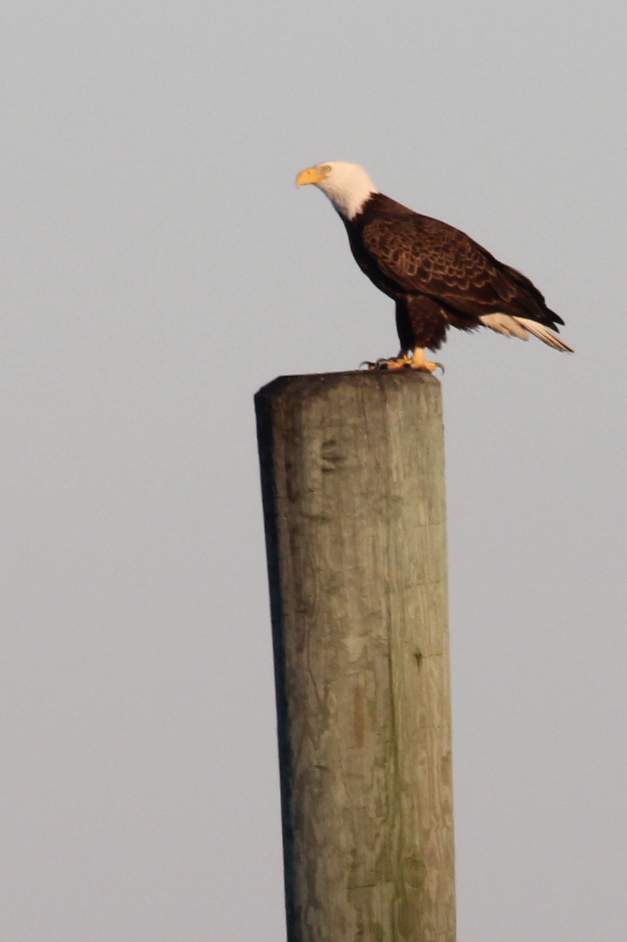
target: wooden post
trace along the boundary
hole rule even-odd
[[[440,383],[429,374],[359,372],[280,378],[259,391],[256,400],[275,656],[288,938],[292,942],[455,942],[455,922],[443,435]]]

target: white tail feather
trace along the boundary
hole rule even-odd
[[[536,337],[553,348],[562,352],[569,352],[573,354],[574,350],[553,333],[549,328],[535,321],[525,318],[515,317],[515,320]]]
[[[546,326],[530,319],[516,316],[512,316],[502,313],[479,316],[479,321],[487,327],[503,335],[516,337],[527,342],[529,332],[551,347],[562,352],[575,352],[572,348],[565,343]]]
[[[529,340],[528,339],[527,331],[517,323],[517,319],[509,315],[502,313],[494,313],[496,314],[484,315],[479,317],[480,322],[489,328],[499,333],[509,336],[513,336],[525,341]]]

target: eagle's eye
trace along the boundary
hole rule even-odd
[[[332,169],[331,165],[329,164],[324,164],[319,167],[320,171],[324,174],[325,177],[329,175],[331,173]]]

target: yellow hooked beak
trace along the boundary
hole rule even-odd
[[[313,166],[301,170],[298,174],[295,181],[298,187],[310,184],[316,184],[322,181],[328,173],[328,169],[323,169],[323,167]]]

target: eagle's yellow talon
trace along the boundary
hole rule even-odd
[[[401,353],[397,357],[387,358],[379,358],[375,361],[362,361],[359,367],[366,366],[369,371],[397,371],[405,369],[417,370],[432,373],[439,369],[444,373],[445,369],[443,364],[426,360],[424,356],[424,349],[420,348],[416,348],[411,356],[405,353]]]
[[[389,370],[395,371],[410,367],[411,367],[411,360],[405,353],[394,358],[380,358],[369,368],[371,369],[384,371]]]

